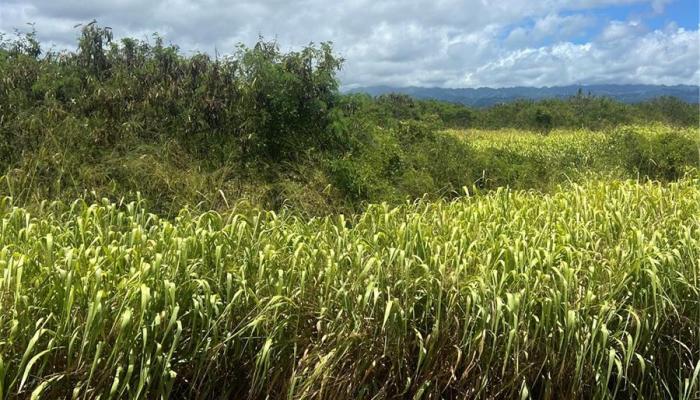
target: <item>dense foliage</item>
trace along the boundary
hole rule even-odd
[[[90,24],[83,29],[77,52],[41,54],[32,34],[15,41],[6,42],[0,57],[3,82],[0,107],[5,120],[22,141],[20,150],[29,150],[46,134],[43,129],[81,130],[75,137],[82,136],[97,148],[113,147],[125,141],[175,139],[189,147],[189,151],[218,159],[234,156],[242,157],[260,154],[276,158],[292,156],[297,149],[325,143],[330,114],[337,91],[336,73],[342,62],[333,56],[330,45],[310,46],[298,52],[281,53],[276,43],[260,41],[253,48],[239,47],[233,56],[214,59],[204,53],[186,57],[179,53],[177,47],[164,45],[162,39],[156,36],[154,45],[128,38],[114,44],[110,29]]]
[[[379,204],[354,217],[333,216],[305,221],[284,212],[182,213],[172,222],[148,213],[140,203],[46,204],[38,218],[4,198],[0,204],[0,398],[39,396],[46,398],[312,398],[345,399],[374,398],[562,398],[697,399],[700,394],[700,181],[692,177],[667,185],[634,182],[586,184],[549,195],[503,190],[450,202],[417,203],[394,208]]]
[[[92,23],[83,27],[75,52],[43,50],[33,33],[0,39],[0,165],[1,187],[22,204],[31,205],[46,199],[72,200],[77,197],[121,199],[141,194],[156,212],[173,215],[184,205],[201,204],[203,209],[223,209],[243,197],[265,208],[278,209],[287,205],[312,214],[361,210],[366,202],[402,203],[406,198],[452,196],[463,192],[463,186],[489,189],[504,185],[520,188],[547,189],[560,181],[562,169],[549,167],[577,162],[575,158],[542,163],[542,154],[474,147],[468,135],[444,134],[443,129],[517,128],[544,134],[564,128],[591,136],[590,147],[585,139],[576,140],[577,153],[595,152],[595,163],[585,162],[575,171],[616,171],[619,176],[676,179],[688,165],[698,166],[695,135],[698,124],[696,107],[669,98],[638,105],[627,105],[581,94],[571,99],[505,104],[482,110],[432,101],[418,101],[402,95],[370,96],[339,94],[336,74],[342,63],[327,43],[284,53],[275,42],[261,40],[251,48],[240,46],[229,56],[185,55],[155,35],[151,43],[127,38],[115,41],[110,30]],[[655,133],[650,136],[644,127],[655,121]],[[599,141],[601,131],[605,144],[590,151]]]
[[[395,130],[377,130],[371,142],[351,156],[332,162],[334,185],[346,193],[375,202],[383,201],[400,202],[407,197],[420,197],[427,193],[428,197],[462,195],[465,189],[490,190],[505,186],[514,188],[547,190],[564,181],[580,181],[591,175],[618,178],[649,178],[666,181],[680,178],[687,168],[700,165],[700,137],[698,129],[676,128],[661,125],[625,126],[601,131],[579,130],[556,130],[547,135],[516,130],[459,130],[433,131],[420,122],[400,122]]]
[[[700,110],[697,104],[690,104],[671,97],[662,97],[636,104],[625,104],[608,98],[589,95],[580,92],[568,99],[530,100],[520,100],[496,105],[486,108],[472,108],[461,105],[431,100],[416,100],[406,95],[392,94],[382,95],[375,98],[360,94],[348,95],[350,99],[367,114],[372,116],[378,121],[411,120],[428,121],[442,127],[492,129],[510,128],[537,131],[545,133],[556,128],[586,129],[599,130],[621,125],[654,123],[658,122],[674,126],[693,127],[700,125]]]

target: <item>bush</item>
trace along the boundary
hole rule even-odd
[[[292,158],[310,148],[334,146],[328,128],[332,121],[332,110],[338,97],[336,74],[343,61],[334,55],[330,44],[311,45],[295,52],[281,53],[276,42],[261,40],[251,49],[240,45],[232,56],[214,59],[202,53],[187,57],[180,54],[177,46],[166,46],[157,35],[153,44],[132,39],[114,43],[110,29],[98,27],[94,22],[83,27],[77,52],[56,53],[48,52],[42,57],[33,33],[14,40],[4,40],[0,45],[0,73],[5,79],[0,92],[0,110],[4,116],[3,132],[16,132],[8,138],[10,147],[27,151],[27,145],[21,142],[24,131],[15,129],[19,113],[31,114],[42,108],[50,108],[51,118],[41,118],[43,126],[60,124],[65,117],[85,118],[88,125],[108,127],[93,138],[97,145],[107,149],[134,133],[142,139],[153,140],[177,139],[194,154],[223,160],[233,156],[245,161],[260,157],[272,162]],[[232,143],[236,144],[236,153],[227,155],[221,149],[233,150]]]

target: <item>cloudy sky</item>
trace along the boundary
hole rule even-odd
[[[700,48],[698,0],[347,0],[343,1],[315,0],[120,0],[103,1],[67,0],[0,0],[0,32],[10,33],[17,29],[24,30],[33,22],[43,43],[52,43],[55,47],[74,49],[77,32],[73,25],[97,19],[100,24],[112,27],[116,37],[130,36],[145,39],[156,31],[187,53],[197,51],[227,53],[239,42],[251,45],[259,35],[277,39],[283,49],[294,49],[310,42],[332,41],[338,53],[347,60],[340,77],[345,88],[373,85],[462,87],[548,86],[574,84],[613,83],[700,84]]]

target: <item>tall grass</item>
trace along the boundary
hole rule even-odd
[[[700,180],[690,177],[675,183],[589,183],[550,194],[502,190],[481,196],[392,207],[377,204],[356,217],[335,216],[305,221],[287,213],[235,211],[230,214],[183,212],[169,221],[148,213],[141,203],[45,203],[36,216],[5,198],[0,203],[0,398],[334,398],[657,398],[698,399],[700,387]]]
[[[461,139],[472,147],[477,157],[471,163],[473,167],[483,171],[482,185],[491,188],[507,185],[511,187],[524,189],[533,188],[543,189],[554,188],[563,181],[573,180],[579,182],[592,175],[626,179],[637,177],[666,180],[681,178],[688,167],[700,167],[700,132],[698,128],[682,128],[659,124],[625,126],[597,131],[585,129],[557,129],[547,134],[510,129],[498,130],[447,130],[446,134]]]

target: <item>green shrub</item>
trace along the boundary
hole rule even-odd
[[[89,125],[110,127],[95,140],[97,145],[111,147],[133,132],[145,140],[179,140],[193,154],[221,160],[234,156],[248,161],[260,157],[273,161],[291,159],[310,148],[334,146],[329,130],[337,97],[338,83],[335,76],[343,61],[334,55],[330,44],[326,43],[287,53],[280,52],[278,43],[261,40],[251,49],[240,45],[232,56],[214,59],[202,54],[184,57],[175,46],[166,46],[157,35],[153,44],[131,39],[113,42],[111,30],[92,23],[83,27],[77,52],[48,53],[39,59],[33,34],[0,44],[0,72],[5,80],[0,93],[0,110],[4,116],[3,131],[16,131],[19,113],[31,113],[44,107],[51,109],[51,118],[42,118],[43,127],[59,124],[66,117],[86,118]],[[237,151],[227,155],[222,149],[232,150],[230,143],[237,143]],[[25,144],[11,142],[10,146],[25,150]],[[26,134],[20,130],[15,136]]]
[[[640,171],[643,175],[658,179],[673,180],[677,179],[683,176],[688,166],[700,166],[700,149],[698,146],[698,142],[686,137],[678,135],[673,132],[666,132],[651,138],[641,151],[645,161],[640,167]]]

